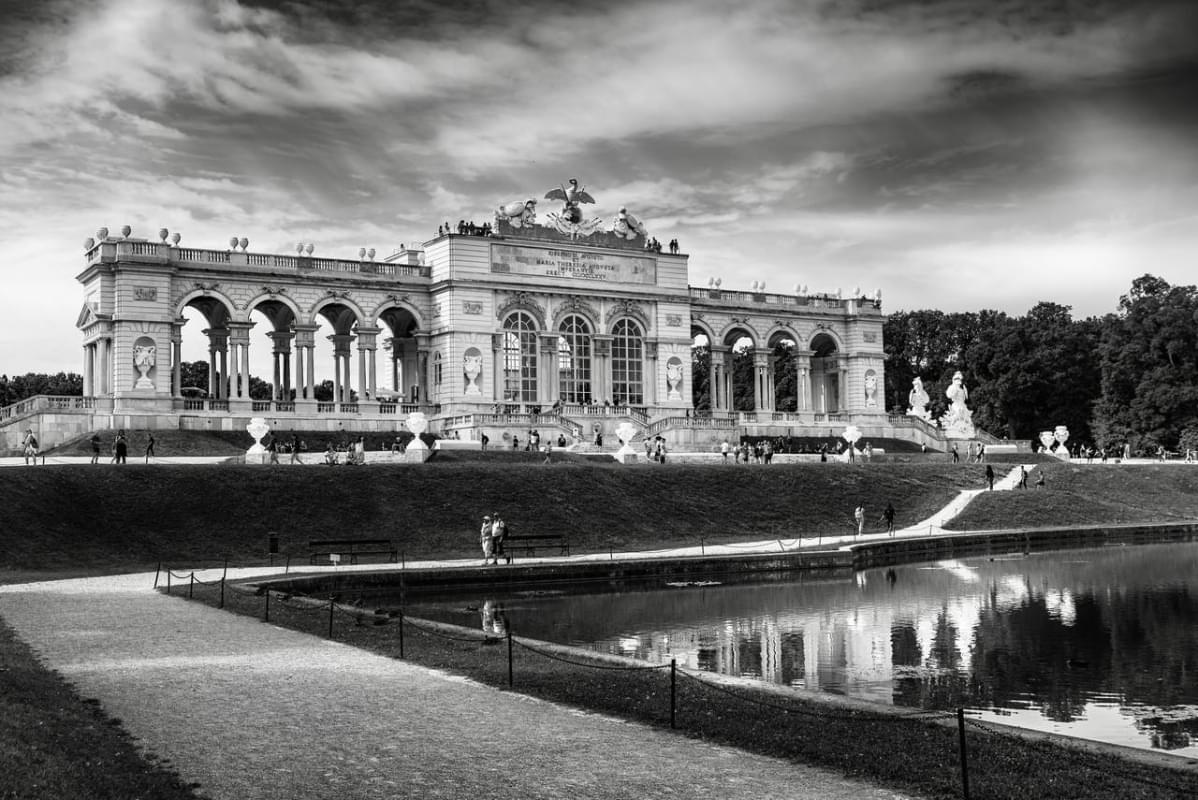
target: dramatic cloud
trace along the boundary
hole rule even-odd
[[[591,188],[603,216],[627,205],[662,240],[679,237],[697,283],[719,274],[730,287],[764,279],[771,289],[881,287],[888,307],[1001,308],[1018,314],[1045,298],[1065,302],[1085,314],[1110,311],[1135,276],[1147,271],[1184,283],[1198,236],[1192,209],[1198,208],[1198,57],[1188,32],[1198,27],[1198,6],[1164,0],[1043,0],[830,0],[821,3],[610,0],[599,7],[561,3],[209,0],[47,0],[0,10],[0,220],[11,287],[0,300],[2,371],[78,369],[77,340],[71,326],[78,304],[79,242],[100,226],[180,230],[190,245],[219,247],[233,235],[249,237],[252,249],[289,252],[299,240],[337,256],[425,241],[444,220],[485,219],[498,202],[535,196],[575,175]]]

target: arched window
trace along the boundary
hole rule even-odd
[[[536,325],[531,316],[522,312],[516,312],[507,318],[504,323],[504,400],[508,402],[537,402],[537,342]]]
[[[576,315],[571,315],[561,322],[558,341],[559,395],[561,402],[569,404],[583,404],[591,401],[591,357],[592,349],[590,328],[585,319]]]
[[[442,356],[440,352],[435,352],[433,359],[433,381],[435,390],[439,397],[443,381],[443,367]]]
[[[612,353],[612,402],[618,406],[628,405],[638,406],[643,404],[643,341],[640,329],[633,320],[623,319],[617,322],[613,330]]]

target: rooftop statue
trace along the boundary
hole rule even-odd
[[[501,221],[506,221],[514,228],[531,227],[535,225],[536,207],[537,202],[533,197],[523,201],[516,200],[500,205],[496,210],[495,215],[496,229]]]
[[[630,240],[635,239],[638,235],[648,237],[648,233],[643,224],[638,218],[627,212],[626,207],[621,207],[618,215],[612,226],[611,232],[621,238]]]
[[[930,398],[923,386],[922,379],[916,375],[912,382],[913,386],[909,394],[909,408],[906,415],[918,417],[927,421],[931,422],[931,415],[926,406],[930,402]]]
[[[562,213],[552,212],[548,214],[548,227],[574,238],[589,236],[601,228],[603,220],[597,217],[585,221],[580,207],[581,203],[595,203],[594,199],[579,183],[577,179],[571,178],[567,184],[551,190],[545,195],[546,199],[562,200],[564,204]]]

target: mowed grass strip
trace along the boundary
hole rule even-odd
[[[69,798],[153,798],[157,800],[194,800],[198,795],[171,770],[142,756],[118,720],[107,717],[94,700],[83,700],[61,676],[42,667],[26,645],[0,620],[0,706],[5,710],[0,716],[0,797],[24,800],[63,800]]]
[[[306,559],[308,540],[328,538],[390,538],[408,559],[475,557],[478,527],[482,516],[498,510],[518,533],[566,533],[574,553],[636,550],[853,532],[852,512],[858,501],[866,504],[869,530],[882,530],[881,512],[887,502],[895,504],[898,525],[912,524],[932,514],[963,489],[981,486],[983,466],[930,464],[680,465],[579,463],[433,462],[421,466],[381,465],[360,467],[207,465],[81,465],[6,469],[0,491],[6,521],[0,528],[0,581],[40,571],[125,571],[154,568],[156,563],[199,565],[207,563],[263,564],[270,533],[279,535],[282,552]]]

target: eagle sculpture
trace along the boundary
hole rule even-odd
[[[582,219],[582,213],[579,207],[580,203],[595,203],[594,198],[586,192],[584,187],[580,186],[577,179],[571,178],[568,182],[568,187],[563,185],[551,190],[545,195],[545,199],[560,200],[565,203],[562,216],[572,223],[578,224]]]

